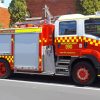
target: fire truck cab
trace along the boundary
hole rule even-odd
[[[71,14],[69,15],[64,15],[60,17],[56,20],[55,24],[46,24],[46,23],[39,27],[35,27],[8,29],[0,29],[0,78],[8,78],[11,74],[11,72],[16,73],[39,74],[40,75],[51,75],[68,76],[72,77],[73,81],[78,84],[83,85],[88,85],[94,82],[97,76],[100,76],[100,16],[98,15],[92,15],[86,16],[79,14]]]

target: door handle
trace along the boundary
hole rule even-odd
[[[57,47],[60,48],[61,44],[59,43],[58,42]]]
[[[88,42],[84,42],[84,48],[87,48],[88,44]]]

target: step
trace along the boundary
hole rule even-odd
[[[61,59],[56,62],[60,63],[70,63],[70,60]]]
[[[56,62],[56,66],[67,66],[71,63],[68,62]]]
[[[70,62],[70,60],[60,59],[58,61],[66,62]]]
[[[69,75],[69,70],[62,71],[58,70],[56,70],[56,75],[63,75],[61,76],[65,75],[65,76]]]
[[[65,72],[67,73],[57,73],[54,75],[61,76],[69,76],[69,72]]]
[[[56,69],[68,69],[68,67],[56,67]]]
[[[60,61],[56,63],[67,63],[67,64],[71,62],[66,62]]]
[[[56,68],[56,72],[68,72],[69,71],[68,68]]]
[[[60,67],[63,68],[68,68],[70,66],[68,65],[59,65],[57,66],[55,67],[58,68]]]

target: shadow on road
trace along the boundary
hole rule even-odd
[[[60,76],[53,76],[39,75],[34,75],[20,74],[13,74],[10,78],[11,80],[15,80],[26,81],[37,82],[50,83],[64,84],[73,84],[72,80],[70,79],[72,78]]]
[[[38,75],[34,75],[20,74],[15,74],[11,76],[10,79],[13,80],[26,81],[36,82],[49,83],[61,84],[68,85],[75,85],[75,84],[72,80],[72,79],[68,77],[58,76],[52,76]],[[94,84],[89,86],[90,87],[100,88],[100,78],[98,79],[97,80]]]

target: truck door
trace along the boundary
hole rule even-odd
[[[97,18],[93,19],[95,18],[91,19],[93,18],[86,20],[85,21],[85,35],[83,41],[84,43],[88,43],[87,44],[85,48],[86,51],[85,54],[95,55],[93,56],[98,57],[98,60],[100,59],[98,56],[100,55],[99,52],[100,54],[100,18],[95,19]],[[89,50],[93,53],[88,52],[88,48]],[[98,54],[95,53],[98,52]]]
[[[29,33],[27,34],[16,34],[15,37],[15,65],[16,69],[23,70],[30,70],[35,69],[33,70],[38,70],[38,65],[39,51],[39,41],[38,43],[39,39],[39,34],[37,33]]]
[[[57,36],[56,34],[55,41],[55,45],[56,55],[59,56],[77,56],[79,53],[79,48],[78,50],[79,46],[79,43],[77,42],[79,42],[77,34],[77,21],[62,21],[60,22],[59,23],[59,30],[58,28],[59,31]]]

